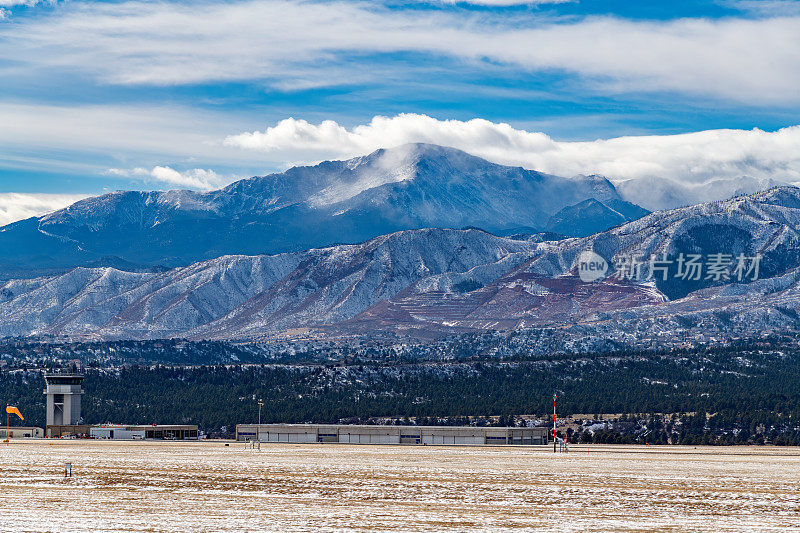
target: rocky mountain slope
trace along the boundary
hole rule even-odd
[[[648,278],[650,273],[650,258],[671,259],[666,276],[660,271],[653,276],[654,285],[672,299],[680,298],[691,292],[714,285],[718,280],[706,279],[707,272],[703,271],[698,280],[676,278],[678,267],[676,260],[682,253],[687,260],[690,254],[700,255],[704,263],[714,254],[726,254],[733,262],[740,253],[750,257],[760,254],[759,279],[768,278],[781,275],[800,264],[800,189],[793,187],[779,187],[751,195],[667,211],[655,212],[640,219],[582,239],[567,239],[530,263],[529,271],[543,276],[556,276],[573,267],[577,257],[583,250],[592,250],[614,265],[633,257],[640,261],[640,278]]]
[[[214,339],[325,338],[367,334],[427,338],[460,331],[541,327],[587,327],[607,338],[637,334],[668,335],[691,326],[708,331],[744,331],[796,322],[800,299],[800,189],[783,187],[745,197],[653,214],[589,237],[540,242],[503,238],[478,230],[423,229],[397,232],[354,245],[344,245],[269,256],[226,256],[158,273],[133,273],[110,268],[79,268],[59,276],[5,282],[0,287],[0,336],[53,335],[74,338],[125,338],[144,339],[174,337]],[[670,258],[693,254],[705,259],[714,254],[724,254],[728,276],[681,279],[674,264],[649,280],[650,264],[644,259],[639,277],[628,279],[610,276],[586,283],[577,274],[579,253],[590,249],[612,264],[609,275],[626,256]],[[737,254],[761,258],[758,276],[751,273],[739,280],[733,272]]]
[[[601,202],[592,197],[577,204],[565,207],[550,217],[546,225],[547,230],[560,235],[582,237],[597,233],[601,229],[607,229],[647,215],[648,211],[634,204],[621,200],[614,199]]]
[[[466,272],[476,268],[503,273],[524,260],[534,245],[500,238],[478,230],[417,230],[397,233],[377,238],[360,245],[347,245],[272,256],[226,256],[161,273],[132,273],[109,268],[78,268],[58,277],[10,281],[0,287],[0,336],[42,334],[115,338],[208,337],[239,337],[254,332],[262,333],[312,325],[337,323],[423,279],[436,274]]]
[[[357,243],[381,235],[408,229],[477,227],[496,233],[545,230],[556,213],[555,225],[566,234],[585,235],[641,216],[647,212],[622,200],[608,179],[596,176],[563,178],[514,167],[497,165],[454,149],[424,144],[410,144],[345,161],[328,161],[312,166],[294,168],[282,173],[242,180],[216,191],[119,192],[80,201],[62,210],[0,228],[0,279],[60,273],[75,267],[109,266],[128,271],[155,271],[231,254],[275,254],[343,243]],[[580,203],[591,199],[595,213]]]

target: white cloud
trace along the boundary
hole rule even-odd
[[[488,6],[494,6],[503,7],[507,6],[530,5],[557,4],[577,2],[579,0],[440,0],[441,3],[454,4],[466,4]]]
[[[56,0],[0,0],[0,6],[5,7],[26,6],[30,7],[34,6],[38,4],[54,4]]]
[[[180,172],[168,166],[156,166],[150,169],[138,167],[131,169],[118,169],[116,168],[108,169],[108,173],[113,175],[126,177],[149,178],[161,184],[186,188],[205,190],[211,190],[233,180],[224,178],[213,171],[198,168]]]
[[[266,129],[227,137],[224,144],[270,153],[287,158],[315,158],[319,159],[356,156],[381,148],[412,142],[424,142],[454,147],[499,163],[519,166],[560,175],[602,174],[617,182],[654,177],[670,179],[685,185],[699,185],[713,180],[738,179],[745,176],[758,180],[770,179],[782,182],[800,182],[800,125],[771,132],[759,130],[712,130],[676,135],[654,136],[631,136],[582,142],[563,142],[554,140],[544,133],[521,130],[504,123],[496,123],[481,119],[465,121],[435,119],[425,115],[401,114],[394,117],[375,116],[370,122],[348,129],[333,121],[324,121],[318,124],[290,118]]]
[[[0,226],[28,218],[45,214],[63,208],[88,196],[86,195],[62,194],[38,194],[16,193],[0,193]]]
[[[29,7],[33,7],[40,4],[54,5],[58,0],[0,0],[0,21],[5,20],[10,18],[12,13],[12,8],[22,6]]]
[[[70,69],[116,84],[181,84],[225,80],[266,80],[283,86],[299,77],[306,84],[322,83],[341,84],[349,79],[348,73],[363,75],[364,55],[409,51],[459,59],[462,69],[479,68],[485,61],[527,71],[562,70],[583,77],[592,89],[605,91],[674,91],[758,104],[791,104],[800,102],[800,17],[782,17],[751,20],[737,18],[641,21],[602,17],[558,21],[532,13],[510,16],[488,13],[390,9],[364,2],[310,2],[295,0],[251,0],[219,3],[176,3],[133,1],[121,3],[74,2],[61,5],[56,16],[36,17],[3,27],[0,34],[7,44],[0,56],[31,68]],[[355,52],[363,58],[354,66],[345,59]]]
[[[800,3],[796,0],[730,0],[721,2],[722,4],[754,15],[769,17],[796,15],[800,14]]]

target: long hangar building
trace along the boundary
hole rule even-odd
[[[549,428],[541,427],[524,428],[506,427],[411,426],[353,425],[281,424],[241,424],[236,426],[236,438],[240,441],[307,443],[389,444],[447,445],[547,445]]]

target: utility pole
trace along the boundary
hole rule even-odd
[[[264,403],[262,399],[259,399],[258,402],[259,409],[258,420],[257,439],[260,443],[260,436],[261,416],[261,411]]]
[[[557,451],[556,446],[556,401],[557,395],[558,394],[554,393],[553,398],[553,437],[554,453]]]

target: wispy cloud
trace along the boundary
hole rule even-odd
[[[58,0],[0,0],[0,21],[9,19],[11,17],[13,8],[22,6],[27,7],[32,7],[41,4],[52,5],[56,4]]]
[[[31,7],[40,4],[47,4],[51,5],[55,4],[58,0],[0,0],[0,7],[9,7],[24,6]]]
[[[62,208],[88,196],[86,195],[56,194],[33,194],[11,193],[0,193],[0,226],[28,218],[45,214]]]
[[[800,182],[800,125],[771,132],[757,130],[712,130],[676,135],[654,136],[630,136],[584,142],[559,142],[542,133],[514,128],[509,124],[477,119],[467,121],[441,120],[418,114],[402,114],[392,117],[376,116],[368,123],[349,128],[329,120],[316,124],[290,118],[264,130],[230,136],[223,141],[228,145],[260,151],[287,158],[314,158],[348,157],[363,154],[382,147],[389,147],[412,142],[425,142],[454,147],[499,163],[519,166],[562,175],[600,173],[616,181],[657,177],[669,179],[686,184],[699,184],[714,180],[748,177],[786,182]]]
[[[118,169],[116,168],[108,169],[107,173],[118,176],[144,178],[166,185],[192,189],[209,190],[217,188],[222,185],[234,180],[230,178],[226,179],[216,173],[212,170],[200,169],[198,168],[180,172],[168,166],[156,166],[150,169],[138,167],[131,169]]]
[[[447,4],[464,4],[490,6],[497,6],[502,7],[507,6],[530,5],[539,5],[554,4],[573,3],[579,0],[439,0],[439,2]]]
[[[729,0],[721,2],[727,6],[754,15],[765,17],[792,16],[800,15],[800,1],[796,0]]]
[[[683,19],[667,21],[636,21],[610,17],[556,20],[531,13],[507,17],[500,14],[384,8],[379,5],[357,2],[307,2],[296,0],[253,0],[218,3],[173,3],[134,1],[119,3],[78,2],[62,5],[57,16],[39,17],[4,27],[0,36],[7,42],[5,58],[35,68],[66,69],[90,75],[111,84],[186,84],[230,80],[263,80],[280,85],[300,71],[306,83],[343,83],[347,75],[331,79],[325,64],[348,70],[347,58],[358,53],[362,67],[366,56],[410,52],[458,59],[466,70],[489,64],[525,71],[566,71],[586,81],[588,88],[605,92],[669,91],[727,99],[750,104],[792,104],[800,102],[800,17],[745,19]],[[317,65],[315,80],[308,79],[308,65]]]
[[[66,170],[85,176],[99,176],[109,168],[153,167],[157,165],[167,165],[183,168],[202,166],[261,170],[275,167],[260,154],[243,152],[222,145],[220,138],[226,132],[242,130],[251,121],[237,118],[235,113],[222,113],[176,106],[142,105],[59,105],[45,104],[39,105],[0,101],[0,160],[6,168],[62,172]]]

